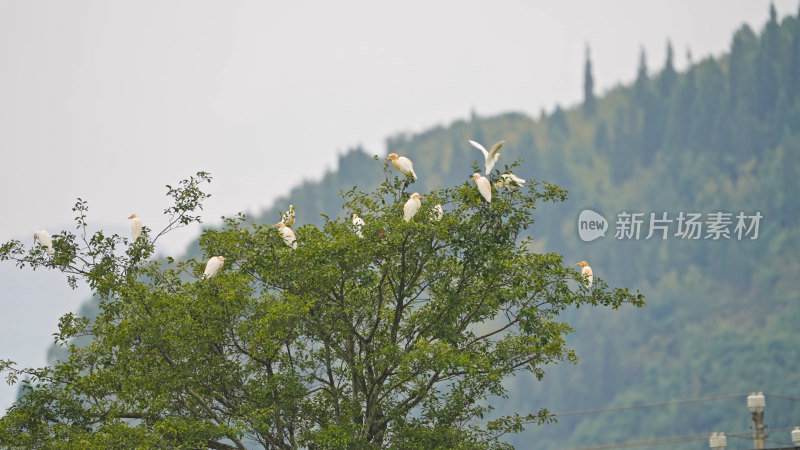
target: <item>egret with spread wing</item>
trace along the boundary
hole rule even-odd
[[[490,151],[488,151],[479,143],[471,140],[467,141],[474,147],[480,150],[483,154],[485,158],[485,172],[487,175],[490,174],[498,160],[503,158],[499,152],[500,148],[504,145],[505,141],[501,141],[493,145]]]

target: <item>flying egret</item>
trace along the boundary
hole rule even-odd
[[[433,219],[433,220],[438,221],[440,221],[443,217],[444,212],[441,204],[436,204],[432,209],[434,214]]]
[[[591,268],[585,260],[584,260],[574,265],[578,265],[582,266],[582,274],[586,282],[586,287],[591,287],[593,280],[593,273]]]
[[[290,205],[289,210],[282,215],[282,221],[287,225],[285,226],[291,227],[294,225],[295,221],[295,207],[294,205]]]
[[[526,180],[520,178],[510,172],[501,175],[500,179],[496,181],[494,185],[496,189],[505,188],[511,191],[515,191],[520,187],[522,187]]]
[[[467,141],[474,147],[480,150],[483,154],[485,158],[485,172],[487,175],[490,174],[496,163],[499,159],[503,159],[499,151],[501,147],[505,144],[505,141],[501,141],[495,144],[489,152],[479,143],[471,140]]]
[[[415,192],[416,193],[411,194],[410,199],[405,203],[404,208],[404,212],[403,217],[405,221],[409,222],[421,207],[421,199],[425,197],[419,194]]]
[[[487,178],[476,172],[469,180],[474,180],[477,186],[480,193],[484,198],[487,202],[491,202],[492,195],[491,190],[491,186]]]
[[[52,240],[50,234],[45,230],[41,230],[34,233],[34,246],[38,240],[39,244],[46,249],[45,250],[48,255],[53,255],[54,251],[52,244]]]
[[[206,265],[203,275],[205,279],[209,279],[213,277],[220,271],[224,264],[224,262],[227,258],[220,256],[216,256],[209,259]]]
[[[397,169],[404,174],[409,175],[416,181],[417,177],[413,169],[413,165],[410,159],[403,156],[399,156],[395,153],[391,153],[386,159],[385,161],[392,160],[392,165]]]
[[[283,221],[280,222],[272,226],[278,227],[281,234],[286,245],[293,249],[297,249],[297,245],[296,238],[295,234],[291,228],[286,225]]]
[[[130,224],[132,237],[134,241],[140,236],[142,229],[142,221],[135,212],[134,214],[127,218],[131,220]]]
[[[354,213],[352,216],[352,222],[355,233],[359,238],[363,238],[363,235],[361,230],[364,225],[365,225],[365,221],[356,214]]]

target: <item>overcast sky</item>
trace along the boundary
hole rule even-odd
[[[272,2],[256,1],[0,1],[0,243],[16,237],[31,241],[33,232],[46,227],[52,234],[71,223],[76,196],[89,201],[89,222],[125,230],[128,215],[136,212],[151,229],[164,226],[165,187],[202,169],[215,176],[205,214],[207,223],[240,211],[259,211],[302,180],[319,178],[326,169],[334,169],[338,155],[360,143],[370,152],[383,154],[385,137],[404,131],[416,132],[467,117],[472,109],[484,116],[516,110],[536,117],[542,108],[551,111],[557,103],[568,106],[581,100],[585,45],[590,45],[597,93],[634,79],[640,49],[645,47],[651,72],[663,66],[667,38],[672,40],[678,69],[686,67],[686,49],[690,47],[695,60],[727,51],[733,31],[745,22],[759,31],[768,17],[768,0],[660,1],[402,1]],[[31,298],[0,296],[0,358],[41,365],[59,315],[77,308],[81,297],[37,299],[37,286],[30,286]],[[161,251],[177,253],[196,235],[197,229],[179,231],[162,243]],[[798,12],[798,0],[775,1],[779,17]],[[36,276],[3,280],[19,292],[20,283],[36,283]],[[10,404],[12,391],[1,386],[0,409]]]

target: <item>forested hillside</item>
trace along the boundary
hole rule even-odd
[[[553,366],[542,381],[519,377],[512,380],[514,393],[497,410],[537,411],[541,406],[559,412],[758,391],[800,397],[800,262],[800,203],[795,194],[800,186],[800,25],[797,15],[778,22],[773,8],[764,27],[756,32],[745,25],[733,35],[729,54],[692,62],[686,72],[676,72],[672,48],[657,70],[651,68],[642,52],[636,82],[596,96],[591,79],[591,63],[587,60],[584,104],[532,118],[516,112],[493,117],[475,116],[417,134],[403,134],[387,139],[388,150],[413,159],[419,192],[469,180],[471,162],[484,159],[466,140],[473,139],[488,145],[505,139],[501,165],[523,160],[514,172],[523,178],[553,182],[570,192],[567,203],[540,209],[532,231],[537,249],[563,253],[568,261],[588,260],[597,276],[614,285],[637,287],[646,294],[647,308],[618,312],[572,311],[567,318],[575,330],[570,340],[580,359],[579,365]],[[535,427],[508,440],[521,447],[568,448],[719,431],[746,432],[749,418],[743,399],[614,413],[564,417],[559,424]],[[297,222],[320,222],[319,214],[340,215],[339,192],[357,186],[366,190],[381,182],[384,154],[377,159],[359,147],[341,156],[338,169],[318,180],[305,182],[251,221],[274,224],[291,203],[297,206]],[[800,425],[800,402],[768,400],[767,421],[771,429]],[[583,242],[577,234],[579,212],[588,208],[605,215],[611,229],[597,241]],[[615,239],[615,224],[622,213],[644,213],[640,238]],[[677,235],[679,213],[701,213],[704,227],[698,239]],[[708,213],[731,213],[728,237],[709,238]],[[756,240],[754,228],[736,236],[737,214],[761,215]],[[658,230],[647,240],[651,213],[671,219],[666,240]],[[747,448],[747,441],[729,441],[729,448]],[[195,245],[188,255],[200,258]],[[682,448],[698,448],[695,441]]]

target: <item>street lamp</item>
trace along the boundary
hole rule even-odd
[[[747,405],[750,411],[753,424],[750,428],[754,430],[752,437],[754,441],[754,449],[765,449],[765,440],[768,436],[765,431],[767,426],[764,423],[765,397],[762,392],[757,393],[751,393],[747,398]]]
[[[800,447],[800,426],[796,427],[791,431],[791,435],[792,441],[795,447]]]
[[[715,432],[710,435],[709,440],[709,447],[713,450],[725,450],[727,443],[727,439],[724,433],[720,432]]]

